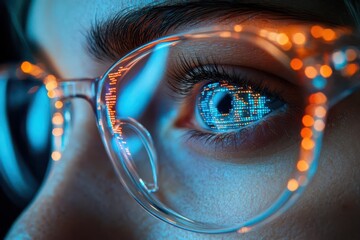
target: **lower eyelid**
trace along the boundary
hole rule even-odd
[[[211,159],[216,155],[219,158],[229,161],[232,159],[237,162],[245,158],[250,158],[259,156],[259,150],[262,156],[265,156],[282,150],[289,147],[294,144],[299,140],[300,122],[301,115],[299,111],[291,112],[286,112],[280,112],[275,116],[269,116],[268,119],[264,120],[260,123],[252,124],[252,126],[247,127],[238,131],[234,131],[230,133],[223,133],[219,134],[187,129],[177,129],[183,132],[181,140],[181,144],[185,147],[195,152]]]

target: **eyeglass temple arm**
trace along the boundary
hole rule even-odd
[[[62,80],[57,80],[56,88],[53,90],[54,92],[49,91],[49,96],[58,99],[56,100],[66,101],[70,99],[77,98],[82,98],[88,101],[92,107],[95,113],[96,109],[96,93],[97,89],[98,79],[84,79]],[[47,85],[49,83],[46,83],[46,87]]]

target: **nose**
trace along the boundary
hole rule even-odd
[[[7,239],[99,239],[110,238],[109,233],[113,236],[122,236],[128,239],[133,239],[130,229],[134,222],[139,222],[139,218],[148,218],[124,190],[117,178],[99,137],[94,114],[89,104],[82,100],[73,100],[73,123],[68,142],[59,161],[53,162],[48,175],[36,197],[16,222],[8,234]]]

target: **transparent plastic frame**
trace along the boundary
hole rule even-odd
[[[83,79],[69,80],[57,79],[52,75],[36,72],[36,65],[31,66],[31,71],[42,77],[47,88],[49,97],[53,99],[54,109],[54,116],[63,116],[65,121],[54,122],[54,128],[61,128],[69,132],[71,118],[69,114],[69,110],[66,106],[69,99],[78,98],[86,99],[91,105],[95,113],[99,130],[107,152],[124,187],[142,207],[154,216],[166,222],[182,229],[203,233],[223,233],[232,232],[245,233],[253,230],[273,220],[293,205],[309,184],[317,170],[323,134],[328,110],[338,102],[352,93],[360,86],[359,75],[359,38],[348,29],[334,29],[318,26],[290,26],[281,32],[269,29],[261,29],[240,25],[228,26],[217,26],[199,29],[189,32],[168,36],[147,44],[133,51],[118,61],[101,77],[94,79]],[[306,104],[302,121],[302,127],[300,149],[294,170],[284,190],[274,203],[259,215],[237,225],[217,225],[194,221],[174,211],[150,196],[159,187],[157,182],[158,166],[156,152],[151,135],[143,125],[130,117],[118,117],[113,105],[108,100],[109,92],[105,86],[115,79],[120,82],[127,72],[138,60],[147,56],[159,45],[167,47],[178,43],[195,39],[228,39],[226,38],[252,42],[296,74],[297,84],[304,89],[304,100]],[[139,136],[148,154],[153,178],[151,182],[143,180],[132,164],[131,154],[126,150],[126,143],[114,145],[114,138],[121,139],[123,134],[118,129],[126,125]],[[54,160],[59,160],[64,147],[64,143],[66,134],[58,134],[54,141],[54,151],[52,156]],[[118,74],[114,77],[108,77],[115,69]],[[316,76],[321,76],[322,82],[315,81]],[[28,67],[25,72],[30,72]]]

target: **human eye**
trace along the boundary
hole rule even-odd
[[[301,91],[295,86],[275,75],[259,69],[233,64],[226,64],[213,58],[209,59],[197,57],[192,59],[181,57],[176,69],[171,75],[169,85],[174,97],[181,103],[179,114],[174,123],[174,127],[182,133],[182,138],[187,146],[203,153],[213,154],[214,152],[221,153],[237,152],[243,155],[252,152],[256,149],[264,149],[275,145],[283,147],[288,144],[275,144],[278,140],[284,142],[284,138],[291,139],[297,131],[298,124],[293,124],[301,114]]]

